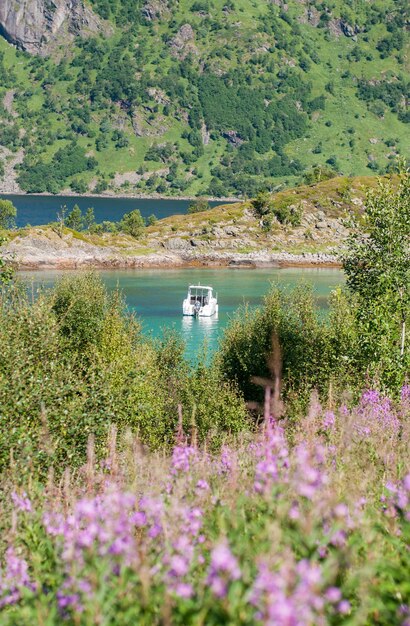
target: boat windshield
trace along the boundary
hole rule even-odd
[[[202,306],[209,304],[209,300],[213,291],[209,288],[205,288],[197,286],[190,286],[189,291],[189,295],[190,305],[194,305],[198,303]]]

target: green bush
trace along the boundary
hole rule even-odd
[[[77,204],[76,204],[65,220],[65,225],[69,228],[78,231],[82,230],[84,223],[84,219],[81,210]]]
[[[142,234],[144,230],[145,226],[145,222],[138,208],[124,215],[119,225],[121,231],[125,233],[130,235],[135,238],[139,238]]]
[[[356,337],[353,315],[353,306],[342,291],[335,292],[331,297],[329,315],[320,314],[317,310],[312,290],[306,286],[299,287],[290,293],[273,286],[260,308],[252,312],[246,307],[240,310],[225,332],[216,360],[222,374],[227,380],[235,382],[246,399],[261,401],[263,397],[263,390],[252,382],[252,377],[257,376],[267,378],[271,377],[272,336],[277,334],[283,355],[283,390],[286,397],[298,395],[306,401],[312,389],[317,388],[321,394],[327,394],[330,384],[342,389],[350,384],[354,378],[353,364],[355,360]],[[359,384],[359,373],[355,382]]]
[[[182,341],[166,337],[159,344],[141,334],[140,326],[133,316],[126,313],[120,293],[108,294],[99,277],[94,273],[63,277],[52,290],[37,292],[32,302],[25,287],[16,283],[0,291],[0,442],[0,471],[11,463],[17,464],[22,474],[36,470],[44,475],[52,465],[58,473],[67,465],[80,466],[85,462],[88,437],[94,434],[97,456],[104,454],[109,425],[115,423],[121,432],[130,428],[143,442],[153,449],[173,444],[178,421],[178,408],[181,404],[187,436],[192,432],[192,417],[194,413],[198,440],[217,444],[224,432],[235,432],[246,426],[245,408],[241,396],[235,388],[222,382],[215,371],[192,369],[184,359]]]
[[[288,224],[292,226],[299,226],[303,215],[303,210],[301,205],[295,206],[290,204],[291,200],[276,204],[271,194],[266,191],[261,191],[252,202],[252,206],[257,217],[262,218],[263,228],[268,229],[271,225],[274,218],[281,224]]]
[[[17,214],[17,209],[10,200],[0,199],[0,229],[7,229],[15,227],[15,218]]]
[[[210,209],[210,207],[209,203],[206,198],[199,198],[196,200],[191,202],[188,208],[188,212],[189,214],[193,214],[206,211]]]
[[[65,338],[71,348],[79,353],[85,354],[89,351],[91,346],[99,343],[105,319],[111,304],[110,299],[101,281],[95,273],[86,273],[73,278],[66,275],[57,282],[51,295],[51,308],[55,315],[61,336]]]

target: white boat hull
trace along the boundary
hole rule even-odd
[[[190,304],[188,300],[184,300],[183,305],[183,316],[202,317],[210,317],[218,314],[218,303],[210,301],[212,302],[199,308],[195,308],[194,304]]]

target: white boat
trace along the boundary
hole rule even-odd
[[[218,310],[217,295],[213,296],[213,288],[209,286],[193,285],[188,286],[188,292],[186,297],[183,302],[183,315],[189,316],[208,317],[218,314]]]

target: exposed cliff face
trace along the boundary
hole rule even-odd
[[[89,8],[85,7],[82,0],[0,0],[0,34],[12,43],[32,54],[47,54],[55,45],[59,45],[76,36],[84,36],[101,31],[103,27],[101,21]]]

